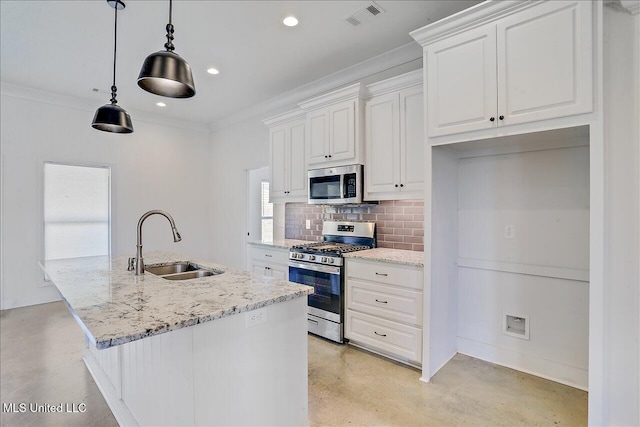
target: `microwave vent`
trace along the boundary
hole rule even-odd
[[[367,6],[357,11],[347,18],[346,21],[352,25],[357,26],[365,23],[377,16],[385,12],[382,8],[373,2],[370,2]]]

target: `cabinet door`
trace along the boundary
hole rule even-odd
[[[303,121],[302,123],[293,124],[289,129],[290,145],[290,149],[289,170],[290,174],[289,181],[289,192],[288,196],[293,197],[300,197],[305,198],[307,195],[307,183],[308,179],[307,174],[305,154],[305,125]]]
[[[355,101],[346,101],[330,107],[330,126],[329,153],[331,161],[351,159],[355,157]]]
[[[498,22],[497,27],[498,86],[498,114],[505,117],[499,124],[506,125],[578,114],[592,111],[592,67],[591,63],[592,47],[591,22],[592,3],[583,1],[553,1],[528,9]]]
[[[496,127],[497,96],[496,67],[496,41],[495,24],[490,24],[435,43],[427,48],[426,54],[427,66],[426,84],[428,101],[427,110],[428,134],[432,137]],[[494,121],[489,120],[494,116]]]
[[[272,265],[268,266],[270,267],[269,273],[270,271],[270,276],[279,279],[284,280],[288,280],[288,266],[285,266],[272,264]]]
[[[271,167],[270,172],[271,176],[270,185],[270,202],[283,199],[286,195],[285,192],[288,186],[287,177],[288,173],[287,166],[287,145],[288,134],[286,126],[280,126],[272,129],[270,133],[271,139]]]
[[[399,139],[400,139],[398,106],[399,98],[397,92],[371,98],[367,103],[365,109],[365,121],[366,125],[365,136],[366,167],[365,171],[366,195],[384,192],[397,192],[400,184],[400,158]]]
[[[308,152],[309,150],[308,164],[314,164],[323,163],[329,160],[324,156],[327,156],[329,151],[329,109],[322,109],[308,113],[307,118]]]
[[[424,188],[424,165],[425,161],[424,156],[425,147],[424,130],[424,103],[422,86],[402,90],[400,94],[400,174],[401,192],[414,192],[418,193],[416,197],[423,198],[422,192]]]
[[[257,261],[253,261],[251,271],[254,274],[260,276],[269,276],[269,273],[268,264]]]

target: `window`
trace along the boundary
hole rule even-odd
[[[44,168],[44,259],[57,259],[110,254],[110,169],[105,167],[90,167],[45,163]]]
[[[273,241],[273,204],[269,202],[269,181],[261,181],[261,210],[262,232],[262,241]]]

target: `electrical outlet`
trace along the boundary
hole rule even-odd
[[[306,229],[311,229],[311,221],[312,220],[308,219],[306,221]]]
[[[504,232],[504,238],[509,239],[514,239],[515,237],[515,229],[514,225],[505,225]]]
[[[267,322],[267,309],[268,308],[264,307],[259,309],[249,311],[245,314],[246,324],[246,328],[252,327]]]

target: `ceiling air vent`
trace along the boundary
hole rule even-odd
[[[370,2],[368,5],[361,9],[360,9],[347,18],[346,21],[350,23],[351,25],[356,26],[363,24],[367,22],[373,18],[385,12],[382,8],[373,2]]]

